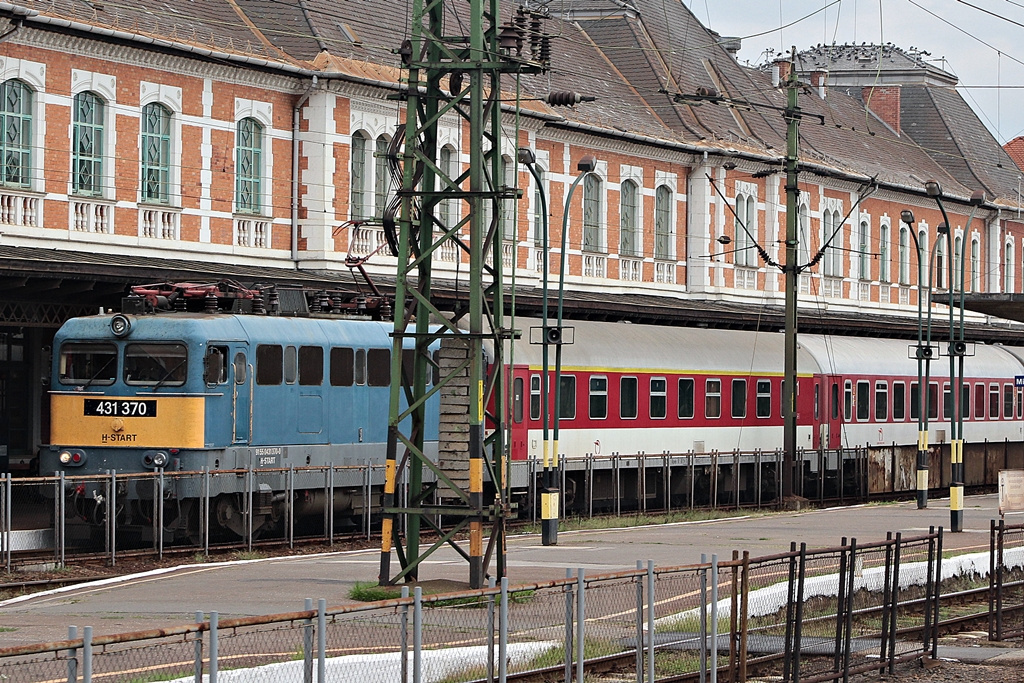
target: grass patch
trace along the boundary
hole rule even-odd
[[[15,632],[18,630],[17,628],[0,626],[0,633]]]
[[[259,551],[237,551],[232,554],[232,559],[238,561],[263,559],[267,555]]]
[[[684,510],[661,514],[626,514],[619,516],[570,517],[559,520],[559,529],[563,531],[594,530],[631,527],[734,518],[744,516],[758,516],[770,514],[762,510],[708,510]],[[526,525],[519,528],[525,533],[540,533],[541,529],[540,523]]]
[[[361,602],[374,602],[393,599],[401,597],[402,587],[398,585],[388,586],[381,586],[372,582],[357,582],[348,592],[349,599]],[[456,607],[486,607],[488,603],[488,598],[484,596],[469,596],[444,599],[424,604],[425,608]],[[513,604],[525,604],[533,598],[535,591],[531,590],[509,591],[509,602]],[[426,590],[425,595],[437,594],[438,593]]]
[[[354,586],[350,589],[348,595],[349,599],[361,602],[374,602],[396,598],[401,596],[401,587],[397,586],[380,586],[372,582],[356,582]]]

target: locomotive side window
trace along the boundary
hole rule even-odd
[[[985,419],[986,391],[986,387],[982,382],[975,385],[974,409],[975,407],[974,417],[977,419]]]
[[[89,343],[64,343],[61,348],[59,366],[59,378],[62,384],[112,384],[116,378],[117,368],[117,348],[111,344]]]
[[[364,385],[367,383],[366,376],[366,349],[357,349],[355,353],[355,367],[354,372],[355,384],[360,385]]]
[[[244,352],[240,351],[234,356],[233,366],[235,379],[235,383],[239,385],[244,384],[247,380],[247,371],[248,369],[246,356]]]
[[[906,417],[906,399],[905,395],[906,389],[906,385],[902,382],[894,382],[892,386],[892,412],[894,421],[903,421]]]
[[[204,361],[204,379],[207,384],[218,384],[227,382],[227,367],[228,347],[224,346],[209,345]]]
[[[297,351],[295,346],[290,345],[285,347],[284,352],[284,382],[287,384],[294,384],[297,378],[298,370]]]
[[[576,377],[571,375],[567,376],[560,376],[559,389],[560,393],[558,411],[559,419],[566,419],[570,420],[575,419],[576,413]]]
[[[620,380],[620,418],[625,419],[635,419],[638,415],[638,381],[636,377],[622,377]]]
[[[282,383],[283,375],[283,346],[262,344],[257,346],[256,359],[256,380],[258,385],[277,385]]]
[[[990,419],[999,419],[1000,415],[1000,389],[998,384],[993,384],[989,386],[989,415]]]
[[[756,380],[756,416],[759,418],[768,418],[771,414],[771,384],[770,380]],[[814,408],[817,410],[817,401]]]
[[[434,351],[431,357],[432,358],[431,369],[431,383],[436,386],[440,381],[440,356],[439,351]]]
[[[184,344],[145,343],[126,344],[124,363],[124,378],[126,383],[131,385],[178,386],[183,385],[187,377],[187,352]]]
[[[881,422],[886,422],[888,419],[888,386],[886,381],[876,381],[875,388],[875,420]]]
[[[369,386],[385,387],[390,385],[390,378],[391,372],[390,365],[391,349],[384,349],[376,348],[374,349],[369,349],[367,355],[367,376]]]
[[[732,379],[731,414],[732,418],[742,419],[746,417],[747,393],[747,381],[744,379]]]
[[[524,382],[522,377],[516,377],[513,383],[513,419],[515,423],[522,423],[524,414],[523,408],[524,398]]]
[[[354,382],[354,349],[346,347],[333,347],[330,353],[330,382],[331,386],[352,386]]]
[[[323,348],[314,346],[301,346],[298,352],[298,366],[299,384],[306,386],[320,386],[323,381],[324,368],[323,355]]]
[[[853,398],[852,381],[846,380],[844,386],[844,420],[848,422],[852,419]]]
[[[707,379],[705,390],[705,414],[707,418],[716,419],[721,416],[721,380],[717,379]]]
[[[678,382],[678,417],[681,419],[690,419],[694,417],[694,380],[691,378],[681,378]]]
[[[664,419],[667,414],[667,380],[663,377],[658,378],[652,378],[650,381],[650,417],[654,419]]]
[[[402,354],[402,367],[403,379],[411,387],[413,380],[413,375],[415,367],[415,355],[416,353],[414,349],[403,349]]]
[[[538,375],[531,375],[530,380],[530,420],[539,420],[541,417],[541,377]]]
[[[607,377],[591,377],[589,382],[590,386],[589,391],[589,417],[592,419],[603,419],[607,418],[608,410],[608,400],[607,396],[608,382]]]

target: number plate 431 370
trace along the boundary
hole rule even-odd
[[[84,416],[114,417],[157,417],[157,400],[148,400],[84,399]]]

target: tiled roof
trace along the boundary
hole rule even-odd
[[[1024,169],[1024,136],[1019,136],[1003,145],[1004,149],[1007,153],[1014,161],[1020,169]]]
[[[919,82],[932,82],[936,84],[953,85],[957,82],[957,77],[937,67],[925,60],[930,53],[912,48],[905,50],[892,44],[878,45],[866,44],[818,45],[798,54],[798,70],[805,72],[824,69],[835,75],[839,74],[848,78],[855,74],[865,75],[870,79],[891,72],[900,72],[906,78],[914,77]]]

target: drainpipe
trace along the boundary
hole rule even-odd
[[[318,77],[314,74],[310,85],[293,108],[292,143],[291,199],[291,258],[297,268],[299,229],[298,221],[299,185],[299,137],[301,110],[309,98],[313,90],[317,87]]]

